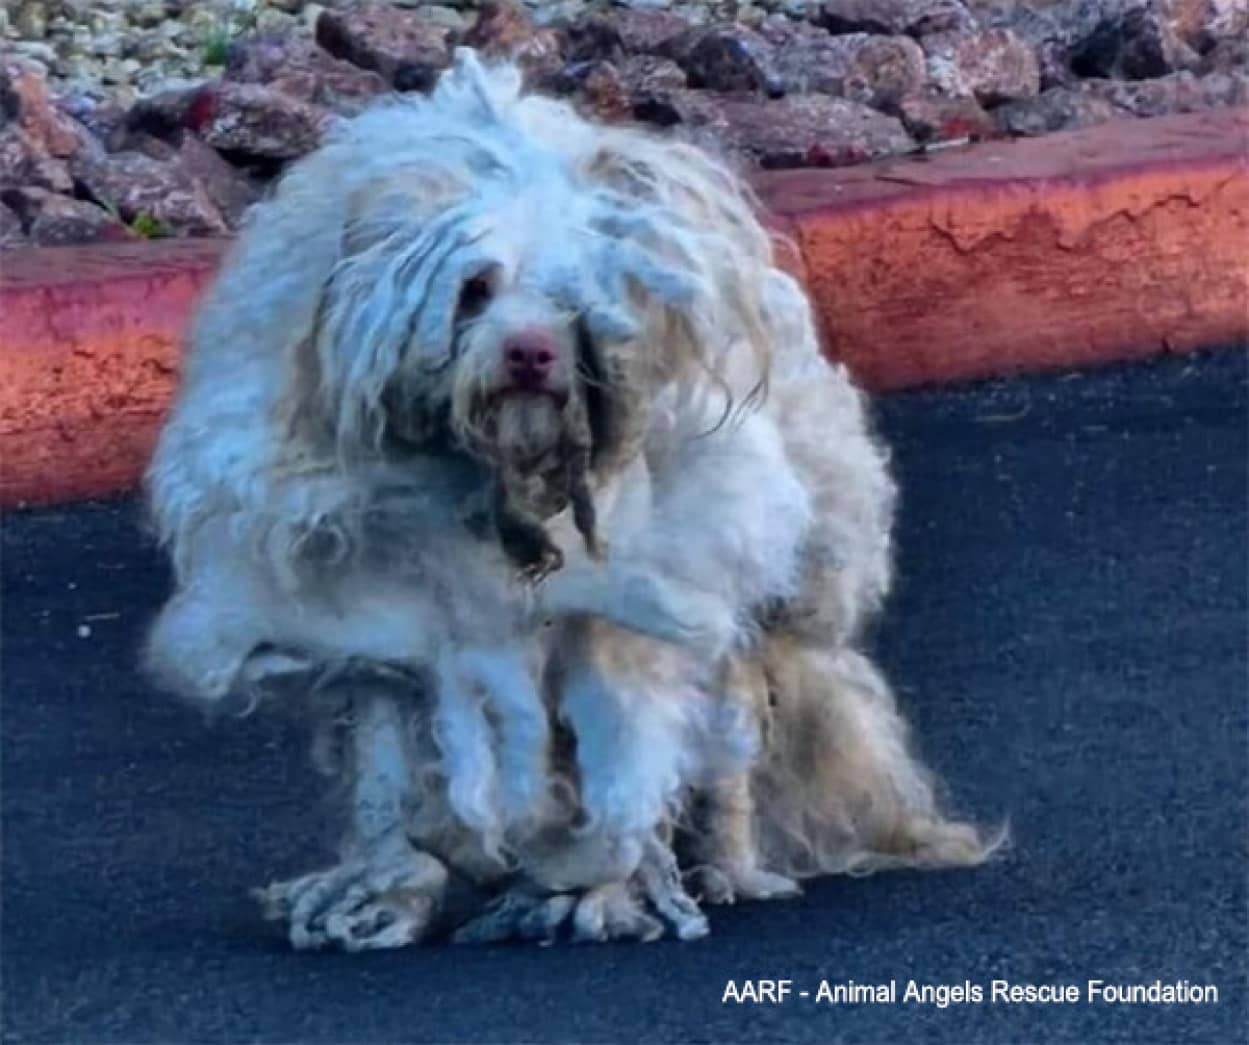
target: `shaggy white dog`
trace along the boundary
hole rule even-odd
[[[317,761],[349,785],[349,830],[339,865],[260,891],[269,916],[285,920],[295,946],[396,947],[458,921],[462,940],[551,935],[566,925],[576,938],[701,936],[707,923],[682,887],[672,846],[680,845],[709,900],[792,895],[795,876],[887,866],[977,863],[989,848],[972,828],[943,818],[887,688],[853,643],[888,587],[893,486],[847,374],[821,360],[806,299],[783,271],[739,181],[703,152],[632,129],[590,125],[564,104],[521,93],[519,73],[462,52],[429,99],[394,99],[338,127],[319,151],[293,166],[241,235],[195,322],[181,392],[148,474],[154,518],[176,566],[177,591],[151,633],[147,663],[167,687],[206,703],[280,697],[318,723]],[[495,898],[484,910],[450,900],[456,880]]]

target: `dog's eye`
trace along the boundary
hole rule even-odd
[[[483,274],[469,279],[462,285],[457,310],[460,319],[472,319],[483,310],[489,302],[493,293],[493,287],[490,279],[487,275]]]

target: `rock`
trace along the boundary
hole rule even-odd
[[[907,96],[899,104],[899,114],[905,128],[919,143],[925,143],[966,139],[977,141],[993,138],[998,132],[998,126],[991,115],[973,98],[952,98],[928,92]]]
[[[1135,0],[1063,0],[1047,3],[1022,3],[1017,0],[974,0],[976,16],[988,27],[1010,29],[1032,49],[1038,61],[1042,89],[1076,83],[1076,77],[1071,68],[1071,54],[1104,18],[1122,13]]]
[[[1081,82],[1077,87],[1055,87],[1034,98],[1006,104],[993,112],[995,122],[1003,133],[1015,135],[1035,135],[1089,126],[1117,118],[1158,116],[1249,104],[1249,73],[1212,73],[1202,77],[1183,71],[1151,80],[1131,81],[1092,79]]]
[[[992,116],[1000,132],[1012,136],[1034,136],[1056,131],[1082,128],[1105,122],[1118,115],[1113,105],[1079,87],[1056,86],[1047,90],[1038,96],[1004,104],[993,111]]]
[[[451,6],[436,4],[428,4],[422,0],[415,6],[421,18],[433,24],[444,28],[453,34],[459,34],[467,30],[473,21],[469,12],[458,10]],[[396,6],[413,6],[410,2]]]
[[[1249,75],[1234,73],[1215,73],[1199,78],[1187,70],[1156,79],[1135,81],[1093,80],[1082,85],[1087,93],[1109,103],[1120,116],[1149,117],[1191,112],[1246,104],[1249,100]]]
[[[610,121],[632,120],[640,107],[670,91],[686,88],[687,78],[683,70],[673,61],[655,56],[633,55],[611,62],[603,60],[568,64],[559,78],[549,85],[558,93],[571,95],[579,110],[598,119]]]
[[[624,55],[667,55],[671,44],[690,30],[691,22],[684,17],[662,10],[625,10],[592,16],[575,21],[565,30],[568,58],[573,61],[585,61],[601,59],[616,61]]]
[[[577,109],[589,117],[609,122],[632,119],[634,106],[627,86],[618,68],[606,59],[579,64],[576,69],[579,81],[572,93]]]
[[[302,156],[317,146],[329,114],[325,109],[306,103],[263,85],[222,81],[204,87],[195,92],[183,112],[182,126],[192,130],[206,143],[217,149],[263,160],[289,160]]]
[[[111,98],[97,98],[81,92],[61,96],[55,103],[59,111],[82,126],[90,135],[106,149],[112,151],[123,147],[127,133],[127,110]]]
[[[1195,49],[1205,36],[1206,27],[1216,3],[1211,0],[1145,0],[1166,23],[1169,29],[1184,42]]]
[[[1195,54],[1204,54],[1221,39],[1236,40],[1249,36],[1249,4],[1242,0],[1063,0],[1059,2],[1026,4],[1013,0],[975,0],[979,17],[987,24],[1011,28],[1035,49],[1041,69],[1043,87],[1076,82],[1076,72],[1089,77],[1130,75],[1130,70],[1142,72],[1192,68]]]
[[[154,28],[164,24],[169,13],[163,0],[139,0],[139,2],[131,4],[128,11],[129,20],[139,26],[147,28]]]
[[[1221,40],[1235,41],[1244,40],[1249,34],[1249,4],[1242,0],[1147,0],[1165,21],[1168,26],[1185,44],[1203,54]]]
[[[821,0],[769,0],[763,5],[774,11],[786,15],[791,19],[798,20],[814,18],[818,12]]]
[[[43,75],[24,62],[9,61],[0,66],[0,186],[30,186],[49,191],[67,193],[72,190],[72,180],[65,163],[89,143],[90,135],[52,103]]]
[[[22,129],[37,149],[48,156],[63,159],[73,156],[80,144],[79,131],[70,120],[55,107],[50,96],[46,79],[41,73],[23,62],[11,61],[0,65],[0,112],[4,117],[4,122],[14,122]]]
[[[595,15],[572,22],[565,30],[565,52],[568,63],[587,63],[599,61],[619,61],[626,52],[616,19],[605,15]],[[684,27],[672,35],[680,35]]]
[[[1199,63],[1199,56],[1181,38],[1170,21],[1159,7],[1145,5],[1130,9],[1122,14],[1103,19],[1070,53],[1070,66],[1078,76],[1090,78],[1121,77],[1131,79],[1147,79],[1163,76],[1178,70],[1195,68]]]
[[[188,179],[198,183],[229,229],[237,229],[248,208],[260,198],[263,192],[262,182],[248,176],[222,158],[218,153],[192,134],[183,135],[174,152],[173,162]]]
[[[833,36],[820,28],[783,22],[764,22],[761,32],[775,47],[777,69],[787,91],[801,93],[814,91],[848,98],[888,112],[895,112],[902,98],[921,92],[927,79],[924,53],[911,38],[858,33]]]
[[[186,54],[166,32],[159,30],[149,30],[125,37],[121,42],[121,53],[123,57],[136,59],[147,65],[168,59],[182,57]]]
[[[994,28],[967,34],[936,34],[923,38],[922,43],[926,55],[929,80],[937,90],[951,97],[973,96],[984,105],[992,106],[1003,102],[1036,95],[1040,89],[1040,71],[1036,57],[1031,48],[1010,29]]]
[[[1249,72],[1249,36],[1245,38],[1221,40],[1201,58],[1200,73],[1225,72]]]
[[[211,101],[211,84],[207,81],[167,89],[138,100],[128,112],[126,120],[128,131],[151,134],[160,137],[176,136],[183,128],[207,118],[207,111]]]
[[[72,191],[73,183],[65,162],[49,155],[15,123],[0,129],[0,187],[32,186],[55,192],[67,193]]]
[[[46,75],[58,64],[58,54],[52,47],[45,43],[37,41],[15,41],[8,47],[13,56],[22,59],[27,62],[39,72]]]
[[[202,46],[210,46],[215,41],[221,38],[225,24],[220,11],[207,6],[189,6],[179,19],[185,27],[187,37],[196,44]]]
[[[702,144],[717,144],[766,168],[841,166],[907,151],[915,145],[899,121],[858,103],[817,94],[788,96],[771,100],[678,89],[653,102],[639,115],[663,125],[677,125],[682,135]]]
[[[661,92],[687,87],[688,79],[683,69],[675,61],[654,55],[628,55],[617,65],[629,95],[635,105],[639,99],[651,97]]]
[[[42,40],[47,36],[48,24],[48,16],[47,5],[40,0],[18,0],[16,12],[13,17],[13,24],[20,37],[29,40]]]
[[[910,150],[914,144],[899,121],[855,102],[818,95],[804,95],[766,102],[735,100],[725,102],[724,109],[729,125],[729,141],[739,150],[752,156],[765,168],[842,166]]]
[[[511,58],[519,64],[530,82],[537,82],[557,74],[563,63],[561,36],[556,31],[536,26],[520,4],[513,0],[483,0],[477,20],[464,36],[463,41],[465,45],[479,49],[486,57]]]
[[[862,33],[921,36],[933,33],[971,30],[976,22],[961,0],[827,0],[821,5],[815,21],[832,33]]]
[[[570,21],[585,14],[593,0],[525,0],[525,5],[536,25],[545,28],[557,28],[565,25]]]
[[[714,132],[725,133],[729,126],[722,107],[723,99],[708,92],[675,87],[675,89],[656,91],[651,97],[639,101],[635,108],[635,115],[639,120],[663,128],[681,128],[688,132],[708,130],[713,132],[709,140],[714,139]]]
[[[262,84],[291,97],[344,114],[357,112],[373,99],[387,90],[386,82],[379,73],[363,69],[334,57],[311,40],[304,37],[251,36],[238,41],[231,47],[223,76],[235,82]]]
[[[627,54],[663,54],[667,45],[691,26],[690,19],[677,13],[655,10],[636,10],[618,13],[613,19],[623,47]]]
[[[1197,43],[1200,47],[1205,41],[1225,39],[1232,40],[1242,40],[1249,35],[1249,4],[1244,0],[1208,0],[1207,6],[1208,16],[1203,33],[1199,35]]]
[[[322,11],[316,23],[316,41],[333,56],[366,70],[376,71],[398,90],[425,91],[432,87],[441,71],[450,64],[449,40],[450,30],[409,11],[369,2],[353,2],[343,6]]]
[[[138,63],[124,62],[114,58],[109,58],[104,61],[100,68],[100,78],[103,83],[120,86],[128,86],[134,72],[138,71]]]
[[[291,33],[299,24],[299,20],[295,15],[272,8],[266,8],[260,12],[255,22],[255,30],[261,33],[268,34]]]
[[[18,214],[0,201],[0,251],[16,249],[30,245]]]
[[[694,28],[667,43],[665,50],[685,71],[693,87],[725,92],[758,90],[772,97],[778,97],[784,93],[784,85],[776,70],[774,51],[768,40],[749,28],[732,24],[721,24],[716,26]]]
[[[1225,72],[1214,72],[1200,78],[1203,98],[1207,106],[1213,108],[1249,106],[1249,70],[1236,70]]]
[[[124,241],[134,238],[134,234],[116,216],[93,204],[31,187],[0,192],[4,204],[11,208],[19,217],[31,244],[41,246],[63,246],[87,243]]]
[[[123,44],[121,32],[108,32],[93,37],[90,46],[90,53],[99,58],[120,58],[123,52]]]
[[[129,150],[100,156],[80,157],[71,165],[75,180],[91,198],[118,214],[128,223],[143,221],[154,223],[154,229],[165,230],[172,234],[209,235],[227,233],[228,225],[198,180],[188,175],[178,164],[162,162],[140,152]]]

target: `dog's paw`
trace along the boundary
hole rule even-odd
[[[650,942],[669,934],[680,940],[694,940],[709,934],[707,919],[684,888],[671,851],[656,840],[648,841],[633,876],[576,890],[546,889],[530,878],[513,886],[455,934],[456,942],[475,943],[521,940],[550,944],[564,939],[573,942],[601,942],[623,940]]]
[[[710,930],[707,920],[694,899],[686,892],[676,859],[670,847],[653,835],[646,842],[643,856],[636,874],[636,879],[649,903],[666,921],[679,940],[695,940],[707,935]]]
[[[740,901],[759,901],[792,899],[801,896],[802,890],[796,881],[788,877],[757,868],[750,868],[707,865],[698,869],[692,874],[696,882],[696,891],[702,900],[708,903],[720,905],[730,905]]]
[[[617,623],[660,639],[713,656],[731,640],[735,629],[733,613],[724,601],[686,584],[674,583],[647,573],[636,573],[623,576],[613,608],[620,614]]]
[[[298,950],[338,947],[350,952],[401,947],[421,941],[430,930],[439,911],[447,885],[448,871],[438,859],[402,843],[323,870],[254,890],[253,895],[260,903],[267,920],[287,922],[289,941]]]
[[[547,946],[563,940],[571,942],[605,942],[615,940],[650,942],[664,936],[665,923],[647,910],[646,904],[625,881],[596,886],[577,893],[548,893],[528,885],[519,885],[497,897],[486,909],[459,929],[452,938],[458,943],[536,942]]]
[[[552,574],[562,569],[565,561],[563,553],[559,548],[553,545],[549,545],[532,560],[519,567],[517,571],[517,578],[521,584],[531,587],[537,587]]]

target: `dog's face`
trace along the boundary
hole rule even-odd
[[[578,321],[575,305],[560,301],[540,285],[526,283],[527,270],[542,272],[541,257],[529,268],[522,257],[513,271],[501,264],[490,265],[466,280],[459,290],[449,375],[452,426],[465,450],[490,463],[522,475],[535,475],[558,465],[571,453],[592,451],[594,439],[589,416],[591,404],[598,413],[608,409],[603,396],[588,394],[599,389],[603,346],[594,344]]]
[[[373,376],[384,383],[386,423],[402,435],[418,438],[431,425],[449,424],[462,448],[484,459],[534,465],[555,448],[571,407],[585,406],[587,384],[602,385],[607,355],[628,358],[624,345],[633,330],[622,328],[614,339],[590,328],[593,292],[581,269],[590,262],[575,217],[553,206],[551,189],[540,184],[502,185],[485,180],[431,207],[421,185],[377,193],[357,222],[357,228],[387,229],[386,236],[349,255],[340,268],[360,271],[359,279],[373,282],[362,302],[358,289],[347,289],[351,309],[368,312],[403,330],[401,343],[376,362],[390,372]],[[419,213],[415,221],[394,223],[394,212]]]
[[[344,255],[327,286],[317,353],[321,397],[337,420],[338,439],[405,452],[464,452],[491,469],[501,487],[495,511],[506,544],[508,525],[532,528],[571,502],[586,540],[593,546],[592,482],[627,462],[647,404],[636,341],[641,328],[606,295],[595,274],[611,248],[594,228],[569,181],[550,171],[541,179],[497,181],[484,177],[442,195],[426,181],[393,178],[362,193],[344,237]]]

